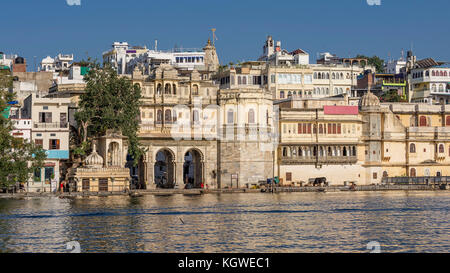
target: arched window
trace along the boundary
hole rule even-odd
[[[436,73],[433,69],[432,74],[432,76],[436,76]]]
[[[411,168],[410,172],[410,176],[413,177],[417,176],[416,175],[416,169],[415,168]]]
[[[173,84],[173,94],[176,95],[176,86],[177,85]]]
[[[193,95],[199,95],[199,89],[198,85],[194,84],[196,85],[193,85]]]
[[[330,77],[330,75],[327,71],[326,75],[326,79],[329,79]]]
[[[427,126],[427,118],[424,116],[420,116],[419,121],[419,126],[423,127]]]
[[[333,155],[332,152],[332,148],[330,147],[328,147],[328,156],[332,156]]]
[[[242,78],[242,84],[246,85],[247,83],[247,78],[248,77],[244,76]]]
[[[314,72],[314,77],[313,75],[314,79],[317,79],[317,72]]]
[[[347,149],[345,146],[343,149],[343,156],[347,156]]]
[[[319,134],[323,134],[324,133],[323,126],[322,124],[319,124]]]
[[[255,114],[253,109],[250,109],[248,113],[248,123],[250,124],[254,124],[255,122]]]
[[[444,150],[445,148],[443,144],[440,144],[439,147],[439,153],[444,153],[445,151]]]
[[[332,79],[336,79],[336,76],[334,72],[332,74]]]
[[[446,119],[446,126],[450,126],[450,116],[447,116]]]
[[[233,124],[234,122],[234,111],[231,109],[229,109],[227,113],[227,124]]]
[[[342,78],[344,77],[342,71],[340,74],[340,79],[344,79]]]
[[[416,147],[414,143],[411,143],[410,146],[410,153],[415,153],[416,151]]]
[[[162,122],[162,118],[163,114],[162,115],[162,110],[158,110],[157,113],[157,122]]]
[[[170,94],[171,92],[171,85],[170,84],[166,84],[165,87],[165,94]]]
[[[160,95],[161,95],[162,90],[160,89],[162,89],[162,85],[160,84],[158,84],[157,87],[157,94]]]
[[[167,122],[171,122],[172,120],[171,110],[170,109],[166,109],[168,110],[165,110],[165,116],[164,114],[165,118],[166,123]]]
[[[432,89],[431,87],[432,91],[436,91],[436,87],[437,89],[436,84],[432,84]]]
[[[353,154],[351,155],[356,156],[356,148],[357,147],[353,146]]]
[[[199,114],[198,110],[193,110],[193,122],[194,124],[198,124],[199,122]]]
[[[284,91],[280,91],[280,98],[284,98],[285,96]]]
[[[282,150],[283,157],[287,157],[287,148],[285,147],[283,147],[283,152]]]
[[[383,173],[383,177],[388,177],[388,175],[387,171],[384,171]]]
[[[239,76],[237,77],[238,81],[238,85],[242,84],[241,76]]]

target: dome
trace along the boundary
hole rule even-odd
[[[24,58],[22,57],[18,57],[15,59],[15,63],[18,64],[24,64]]]
[[[103,166],[104,159],[97,153],[96,149],[96,145],[94,143],[92,152],[85,160],[85,164],[87,168],[102,168]]]
[[[376,96],[369,90],[361,99],[360,104],[362,106],[379,106],[380,104],[379,98]]]

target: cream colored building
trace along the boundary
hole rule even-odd
[[[43,190],[49,191],[55,189],[60,181],[63,177],[63,163],[69,159],[69,132],[68,111],[70,103],[70,99],[64,98],[39,98],[32,94],[24,100],[22,111],[22,117],[30,119],[32,123],[31,136],[31,142],[42,147],[46,151],[47,157],[44,163],[44,167],[41,171],[34,174],[33,180],[29,183],[28,187],[30,191]]]
[[[280,144],[277,152],[276,171],[283,184],[307,183],[310,178],[325,177],[333,184],[343,184],[348,181],[358,184],[374,184],[381,183],[383,177],[413,176],[450,176],[450,107],[421,104],[405,104],[397,103],[380,105],[377,97],[370,93],[361,99],[359,107],[351,105],[351,101],[345,96],[341,98],[309,99],[288,99],[277,103],[280,107]]]

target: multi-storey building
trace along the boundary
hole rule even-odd
[[[136,69],[132,75],[133,82],[139,84],[142,90],[141,123],[139,135],[142,144],[148,151],[140,161],[139,168],[139,180],[148,187],[184,187],[188,184],[192,187],[199,187],[203,185],[210,188],[243,187],[249,184],[254,184],[272,175],[272,144],[270,137],[272,118],[272,95],[261,86],[264,80],[259,70],[231,69],[222,72],[222,77],[213,80],[207,76],[211,72],[206,66],[204,70],[188,70],[169,64],[163,64],[150,70],[149,76]],[[210,52],[206,52],[208,57],[215,55],[215,48],[208,42]],[[214,64],[214,59],[207,61]],[[247,80],[253,83],[247,85]],[[216,84],[215,80],[221,84]]]
[[[441,62],[437,62],[432,59],[424,59],[426,60],[417,61],[414,67],[408,75],[411,88],[410,91],[410,102],[422,102],[432,104],[450,104],[450,65]]]
[[[346,182],[361,184],[381,183],[384,177],[413,176],[444,176],[450,174],[450,109],[446,106],[394,103],[380,105],[378,98],[369,92],[361,98],[359,107],[350,105],[348,98],[303,99],[293,98],[276,102],[280,107],[280,144],[277,152],[276,173],[284,184],[291,184],[295,182],[308,182],[310,178],[325,177],[333,184],[342,184]]]
[[[31,120],[32,124],[31,133],[31,142],[42,147],[46,152],[47,157],[44,163],[44,168],[35,174],[33,179],[28,186],[30,191],[34,191],[39,189],[48,191],[56,189],[58,183],[63,177],[59,174],[65,172],[60,168],[64,166],[63,162],[69,159],[69,134],[68,111],[68,107],[70,103],[70,99],[58,98],[39,98],[33,94],[25,99],[21,110],[22,118]]]

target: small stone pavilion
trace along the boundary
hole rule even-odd
[[[93,143],[92,153],[86,157],[84,166],[75,168],[71,174],[69,179],[75,183],[77,192],[102,192],[123,191],[129,189],[130,179],[131,181],[129,169],[124,167],[126,163],[126,158],[128,149],[127,142],[127,137],[123,136],[120,131],[108,130],[104,136],[94,139]]]

